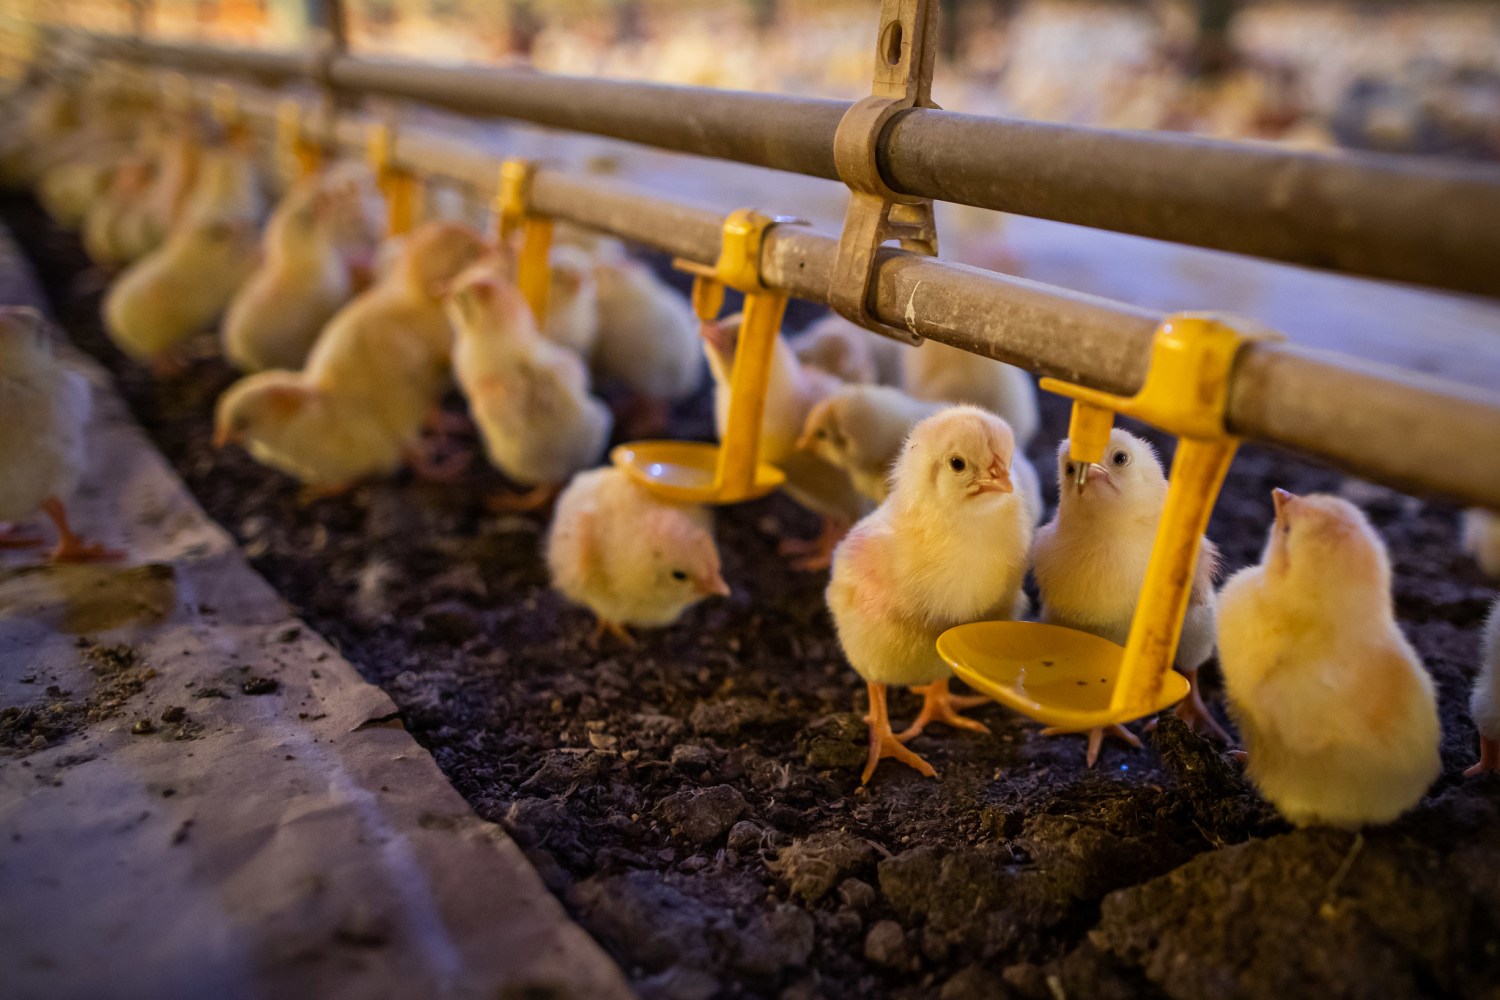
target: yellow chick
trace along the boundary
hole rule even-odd
[[[998,414],[1014,428],[1017,442],[1024,447],[1034,436],[1040,423],[1034,382],[1030,374],[1021,369],[933,341],[924,341],[920,346],[902,352],[903,384],[907,392],[919,399],[977,405]]]
[[[790,341],[800,363],[825,371],[848,383],[876,383],[895,386],[901,384],[903,357],[912,348],[895,340],[866,330],[837,314],[831,314],[813,324]]]
[[[639,261],[622,258],[597,263],[595,273],[599,328],[591,361],[596,378],[617,380],[648,403],[650,422],[664,427],[667,407],[691,396],[703,382],[703,368],[698,345],[698,321],[686,299]]]
[[[1260,562],[1231,576],[1221,591],[1220,658],[1232,712],[1246,744],[1248,777],[1285,818],[1299,826],[1321,824],[1350,828],[1393,820],[1417,802],[1438,775],[1441,732],[1432,681],[1396,623],[1391,595],[1390,569],[1384,545],[1361,512],[1349,502],[1329,495],[1298,496],[1275,490],[1276,519]]]
[[[88,208],[82,223],[82,241],[86,253],[94,263],[106,267],[114,267],[131,261],[133,248],[129,243],[128,230],[132,213],[138,211],[139,201],[152,184],[156,167],[149,157],[132,156],[120,163],[114,172],[106,189]]]
[[[1015,443],[1010,427],[1001,419],[976,407],[957,405],[926,418],[911,431],[894,471],[892,492],[876,510],[858,523],[836,549],[826,596],[846,658],[866,682],[869,694],[869,754],[861,781],[868,782],[881,758],[892,756],[930,777],[937,774],[927,762],[903,745],[934,721],[985,732],[983,724],[958,716],[957,709],[984,699],[956,699],[948,690],[951,671],[934,649],[938,636],[952,626],[980,620],[1011,617],[1020,600],[1032,535],[1031,519],[1009,478]],[[892,734],[885,691],[892,684],[910,687],[924,695],[923,709],[913,725],[899,736]]]
[[[671,504],[658,500],[625,473],[611,466],[577,474],[559,497],[547,538],[546,557],[554,587],[571,601],[591,610],[599,618],[596,639],[607,630],[630,644],[635,643],[627,627],[656,628],[670,625],[688,608],[708,596],[728,596],[731,590],[722,578],[710,513],[702,507]]]
[[[1500,771],[1500,597],[1491,607],[1481,643],[1480,667],[1470,699],[1470,714],[1480,735],[1480,759],[1464,773],[1467,777],[1486,772]]]
[[[127,267],[108,290],[103,310],[106,329],[114,343],[126,354],[139,361],[162,362],[182,340],[216,322],[236,292],[255,270],[259,254],[254,226],[246,219],[206,219],[183,224],[162,247]]]
[[[584,250],[564,244],[554,246],[549,255],[551,273],[545,320],[541,333],[549,340],[572,351],[585,361],[592,356],[599,332],[599,310],[597,285],[594,275],[594,263]]]
[[[608,408],[589,393],[588,369],[575,353],[541,336],[523,296],[503,275],[506,263],[498,254],[471,267],[456,280],[445,307],[457,337],[453,357],[453,370],[476,422],[491,462],[516,484],[535,488],[520,497],[504,496],[497,504],[506,509],[532,510],[550,501],[571,477],[601,460],[613,421]]]
[[[786,539],[781,553],[794,556],[796,567],[814,571],[829,566],[833,548],[854,522],[871,507],[842,470],[811,451],[797,447],[807,416],[815,404],[843,385],[838,379],[817,369],[801,365],[783,337],[776,338],[766,393],[759,446],[761,461],[777,466],[787,475],[785,490],[796,502],[824,519],[820,535],[813,540]],[[731,378],[738,345],[740,316],[736,315],[702,326],[703,347],[715,385],[716,426],[721,439],[727,430]]]
[[[53,563],[118,558],[121,554],[86,542],[71,530],[64,503],[76,488],[85,462],[84,428],[91,411],[91,390],[82,376],[56,360],[42,315],[30,307],[0,306],[0,414],[0,470],[0,524],[25,519],[43,511],[55,525],[60,539],[50,555]],[[0,532],[0,546],[34,545],[39,540],[11,531]]]
[[[184,203],[182,213],[174,224],[220,218],[245,219],[258,223],[265,213],[265,196],[259,171],[248,151],[233,146],[208,149],[202,154],[191,190]]]
[[[424,468],[418,445],[422,425],[447,386],[452,334],[441,301],[453,279],[489,248],[479,234],[463,224],[433,222],[411,233],[387,277],[342,308],[319,336],[301,372],[268,371],[249,376],[227,389],[216,409],[215,444],[242,443],[258,461],[300,479],[314,496],[337,493],[363,478],[391,474],[406,460],[436,478],[443,470]]]
[[[312,176],[297,182],[274,212],[263,237],[263,263],[236,294],[226,313],[222,334],[226,356],[240,370],[252,372],[268,369],[300,369],[321,329],[353,294],[352,275],[338,244],[342,210],[337,195],[323,191],[323,178]]]
[[[1058,448],[1059,507],[1053,519],[1038,531],[1032,554],[1034,576],[1040,589],[1042,622],[1093,633],[1123,646],[1127,641],[1169,485],[1151,444],[1119,428],[1113,429],[1102,463],[1091,465],[1084,488],[1077,487],[1067,439]],[[1195,729],[1227,742],[1228,736],[1202,703],[1197,677],[1199,667],[1212,655],[1215,644],[1216,602],[1213,583],[1218,563],[1217,549],[1206,537],[1202,542],[1174,667],[1190,679],[1190,695],[1178,706],[1177,715]],[[1088,766],[1095,764],[1104,735],[1113,735],[1138,748],[1141,742],[1121,725],[1089,733]]]
[[[1464,511],[1463,519],[1463,548],[1476,562],[1484,573],[1491,578],[1500,579],[1500,515],[1488,510],[1475,508]]]
[[[126,261],[137,260],[164,244],[178,222],[182,220],[196,184],[203,150],[194,127],[179,124],[171,128],[161,142],[151,183],[134,209],[123,221],[120,246]]]

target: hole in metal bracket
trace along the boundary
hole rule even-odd
[[[882,47],[887,62],[893,66],[899,64],[901,57],[903,38],[903,27],[900,21],[892,21],[886,28],[883,34]]]

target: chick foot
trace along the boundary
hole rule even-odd
[[[1215,719],[1201,697],[1197,670],[1187,676],[1190,682],[1189,694],[1175,708],[1173,714],[1187,725],[1192,732],[1226,746],[1233,743],[1232,737]]]
[[[561,490],[561,484],[541,484],[529,490],[521,493],[502,491],[491,494],[485,500],[485,508],[493,513],[528,513],[540,510],[547,506],[557,497]]]
[[[421,446],[408,449],[406,457],[407,463],[417,477],[425,481],[450,484],[460,481],[468,471],[473,458],[472,449],[457,449],[444,454],[438,449]]]
[[[1137,736],[1122,725],[1113,725],[1108,727],[1096,728],[1089,731],[1086,759],[1087,766],[1091,768],[1095,765],[1101,750],[1104,737],[1110,736],[1121,740],[1134,749],[1143,749],[1143,744]],[[1041,730],[1041,735],[1048,736],[1070,735],[1078,731],[1057,727],[1049,727]]]
[[[867,784],[873,775],[881,759],[892,757],[913,768],[926,777],[937,778],[937,772],[923,758],[907,748],[891,730],[887,706],[886,685],[867,682],[871,712],[865,717],[869,730],[869,753],[861,778],[861,784]]]
[[[985,704],[989,699],[979,696],[957,696],[950,693],[948,680],[944,679],[928,685],[910,688],[914,692],[922,695],[924,700],[919,715],[908,728],[896,737],[903,743],[913,739],[923,731],[928,724],[935,722],[950,726],[988,734],[990,730],[984,723],[959,715],[959,710]]]
[[[2,525],[0,529],[0,549],[12,549],[35,548],[43,544],[43,537],[24,528],[19,528],[13,525]]]
[[[1481,737],[1480,742],[1480,759],[1463,773],[1465,777],[1472,777],[1482,773],[1491,772],[1500,772],[1500,741]]]
[[[59,540],[49,555],[49,561],[55,564],[122,560],[126,556],[123,551],[111,549],[100,544],[87,542],[71,530],[63,503],[57,497],[49,497],[41,507],[57,528]]]
[[[805,571],[820,571],[830,568],[832,555],[838,544],[849,531],[850,525],[842,520],[824,517],[819,535],[812,539],[784,538],[778,547],[779,555],[791,557],[792,568]]]
[[[299,491],[297,497],[297,504],[301,507],[306,507],[320,500],[336,497],[344,494],[352,488],[349,482],[329,485],[304,485]]]
[[[637,644],[637,640],[624,625],[601,618],[597,620],[595,630],[590,641],[591,645],[597,647],[606,633],[613,635],[628,647],[634,648]]]

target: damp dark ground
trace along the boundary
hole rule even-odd
[[[161,383],[125,362],[99,333],[97,291],[74,239],[53,229],[30,202],[9,199],[0,212],[37,266],[59,318],[79,345],[109,366],[136,414],[209,512],[238,538],[257,570],[400,706],[403,720],[479,814],[509,829],[574,916],[614,955],[644,997],[1269,998],[1500,997],[1500,779],[1462,780],[1476,743],[1464,706],[1490,589],[1457,548],[1457,511],[1365,485],[1283,455],[1246,447],[1232,469],[1210,529],[1232,569],[1256,558],[1270,514],[1269,489],[1343,491],[1366,508],[1393,550],[1400,618],[1439,684],[1444,725],[1443,774],[1422,803],[1398,824],[1367,832],[1360,850],[1347,832],[1290,829],[1261,803],[1217,749],[1166,721],[1141,751],[1108,744],[1096,771],[1084,768],[1082,738],[1041,738],[1037,726],[994,705],[975,713],[995,731],[990,737],[938,729],[913,744],[942,774],[935,782],[889,761],[861,788],[863,688],[841,658],[822,599],[825,575],[792,572],[774,554],[780,532],[812,533],[813,521],[780,497],[722,510],[717,526],[732,597],[698,606],[669,631],[642,634],[638,648],[590,644],[592,619],[550,592],[539,552],[545,518],[486,515],[481,498],[500,481],[484,470],[451,487],[399,480],[304,506],[292,481],[209,444],[211,405],[232,374],[212,357]],[[1052,400],[1031,457],[1044,467],[1067,413]],[[673,418],[682,437],[709,432],[706,397]],[[897,720],[914,714],[914,699],[901,693],[891,703]],[[1211,668],[1210,703],[1223,712]]]

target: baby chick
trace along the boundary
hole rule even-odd
[[[1463,548],[1477,563],[1482,571],[1491,578],[1500,579],[1500,515],[1488,510],[1475,508],[1466,510],[1463,517]]]
[[[1120,428],[1113,429],[1102,463],[1090,466],[1086,487],[1077,487],[1067,439],[1058,448],[1059,507],[1053,519],[1038,531],[1032,555],[1033,571],[1041,594],[1041,622],[1093,633],[1123,646],[1128,638],[1166,496],[1168,481],[1150,444]],[[1202,543],[1174,667],[1190,679],[1190,695],[1177,707],[1177,715],[1197,731],[1206,731],[1227,743],[1228,736],[1209,713],[1198,691],[1197,671],[1214,651],[1216,602],[1212,583],[1219,559],[1216,548],[1205,538]],[[1086,761],[1093,767],[1106,730],[1091,731]],[[1139,740],[1121,725],[1106,731],[1138,748]]]
[[[876,510],[858,523],[836,549],[826,595],[846,658],[867,684],[869,695],[869,754],[861,781],[868,782],[881,758],[892,756],[930,777],[937,772],[904,744],[932,721],[987,732],[982,724],[959,716],[956,709],[983,699],[956,699],[947,689],[951,671],[934,649],[938,636],[951,626],[995,617],[1011,618],[1020,598],[1032,532],[1031,520],[1009,477],[1016,443],[1006,422],[976,407],[957,405],[926,418],[913,429],[894,468],[891,493]],[[893,684],[911,687],[925,698],[920,716],[901,736],[893,735],[886,705],[886,687]]]
[[[813,406],[843,384],[827,373],[800,364],[784,338],[777,336],[767,386],[759,447],[760,460],[780,468],[786,475],[786,494],[824,520],[821,533],[811,541],[786,539],[782,547],[783,554],[795,555],[797,567],[811,571],[828,567],[834,547],[852,523],[869,510],[869,504],[855,488],[847,474],[812,451],[797,447],[807,416]],[[738,345],[740,316],[735,315],[702,326],[704,349],[715,384],[716,426],[721,439],[727,430],[731,380]]]
[[[1299,826],[1318,823],[1349,828],[1392,820],[1416,803],[1439,773],[1440,726],[1432,681],[1395,621],[1388,558],[1383,544],[1361,512],[1346,500],[1326,495],[1298,496],[1275,490],[1276,519],[1260,562],[1231,576],[1221,591],[1220,658],[1232,712],[1246,743],[1248,777],[1285,818]]]
[[[422,425],[447,385],[452,334],[441,301],[452,279],[488,249],[480,235],[462,224],[434,222],[413,231],[387,277],[340,310],[319,336],[302,372],[268,371],[249,376],[228,389],[217,404],[215,444],[243,443],[258,461],[298,478],[316,495],[339,492],[361,478],[389,474],[407,460],[421,467],[423,458],[417,447]]]
[[[1035,385],[1030,374],[1021,369],[933,341],[925,341],[915,348],[901,353],[906,392],[919,399],[958,403],[968,403],[986,408],[1004,418],[1014,429],[1017,442],[1024,447],[1035,435],[1039,422]]]
[[[593,262],[586,252],[576,247],[563,244],[552,247],[549,257],[551,275],[545,320],[541,332],[549,340],[573,351],[581,358],[587,360],[592,356],[599,330],[599,313],[598,294]]]
[[[453,357],[454,374],[474,416],[491,462],[515,483],[535,487],[528,495],[499,501],[507,509],[533,509],[549,501],[572,476],[600,461],[613,423],[608,409],[590,394],[587,368],[575,353],[542,337],[520,291],[503,277],[505,261],[497,254],[472,266],[457,279],[446,303],[447,313],[457,334]]]
[[[703,375],[698,343],[699,323],[686,299],[639,261],[622,258],[597,263],[594,270],[597,289],[598,331],[591,362],[596,378],[617,380],[643,401],[643,425],[665,426],[667,407],[691,396],[702,383]]]
[[[107,333],[122,351],[140,361],[162,362],[181,341],[215,322],[258,263],[255,227],[247,220],[214,218],[190,222],[177,229],[163,246],[128,267],[108,290],[103,309]]]
[[[559,497],[546,541],[546,557],[554,586],[570,600],[591,610],[599,618],[596,639],[606,630],[633,645],[628,626],[652,628],[670,625],[689,607],[710,595],[728,596],[731,591],[723,579],[709,513],[703,507],[668,504],[657,499],[625,473],[611,466],[577,474]]]
[[[816,322],[790,341],[800,363],[828,372],[846,382],[900,385],[902,378],[903,355],[912,348],[893,339],[873,333],[836,314],[831,314]]]
[[[1480,669],[1471,694],[1470,714],[1480,734],[1480,759],[1465,772],[1465,776],[1473,776],[1483,772],[1500,771],[1500,597],[1492,605],[1485,627],[1481,647]]]
[[[263,263],[236,294],[226,314],[222,330],[225,352],[232,364],[244,371],[301,368],[321,329],[353,293],[351,270],[338,249],[342,210],[337,195],[324,191],[322,178],[315,176],[302,179],[291,189],[271,217],[263,239]]]
[[[83,541],[70,527],[64,504],[77,486],[85,458],[83,430],[91,412],[91,392],[83,376],[65,367],[54,356],[41,314],[28,307],[0,306],[0,413],[6,414],[0,426],[0,523],[26,519],[42,511],[53,521],[60,539],[50,555],[53,563],[118,558],[121,554]]]

